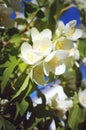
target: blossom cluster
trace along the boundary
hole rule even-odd
[[[0,58],[0,67],[2,76],[0,76],[0,84],[1,82],[0,90],[0,121],[1,125],[0,128],[4,130],[6,127],[6,130],[11,129],[15,130],[20,129],[33,129],[37,128],[37,130],[43,129],[52,130],[76,130],[85,129],[84,126],[86,123],[86,44],[86,20],[85,16],[86,8],[86,2],[83,0],[47,0],[1,0],[0,5],[0,44],[0,49],[1,53]]]
[[[79,54],[77,41],[83,34],[81,30],[77,28],[75,28],[76,24],[76,21],[74,20],[64,25],[62,21],[58,22],[58,23],[54,36],[52,36],[52,33],[50,29],[44,29],[43,31],[39,32],[37,28],[33,27],[31,28],[30,32],[32,43],[24,42],[21,46],[21,54],[20,56],[23,61],[30,66],[30,76],[31,80],[35,82],[38,85],[44,85],[45,87],[45,88],[42,92],[44,95],[46,99],[46,103],[51,109],[55,111],[55,116],[56,114],[59,118],[66,119],[66,113],[72,106],[73,108],[73,100],[66,95],[62,86],[57,83],[54,83],[51,88],[49,84],[47,88],[46,86],[47,82],[46,80],[46,76],[50,77],[49,76],[51,72],[52,73],[56,76],[62,75],[62,74],[66,73],[68,69],[72,67],[72,65],[77,63],[77,60],[79,60],[80,54]],[[31,96],[33,103],[34,107],[35,106],[38,104],[42,103],[42,99],[37,97],[36,95],[34,96],[35,97]],[[84,103],[84,100],[83,93],[81,90],[79,93],[79,99],[80,103],[84,105],[82,102],[82,99]],[[71,61],[72,59],[73,63],[71,64],[70,60]]]
[[[82,36],[82,32],[80,29],[76,29],[75,27],[76,25],[76,21],[74,20],[65,25],[61,22],[58,23],[58,26],[55,32],[55,36],[52,37],[52,33],[50,29],[44,29],[43,31],[39,32],[37,28],[33,27],[30,31],[32,40],[32,46],[30,43],[26,42],[24,42],[21,46],[21,54],[20,56],[24,62],[31,66],[30,76],[31,78],[36,84],[41,85],[45,85],[46,83],[46,76],[49,76],[50,73],[57,75],[55,76],[60,75],[66,72],[67,68],[67,67],[71,66],[69,64],[71,57],[75,61],[79,59],[79,54],[78,47],[76,41],[78,39]]]

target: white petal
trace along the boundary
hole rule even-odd
[[[46,98],[47,102],[50,100],[48,99],[50,99],[57,94],[58,99],[63,100],[61,99],[66,99],[67,97],[67,96],[64,92],[63,87],[57,84],[54,84],[52,87],[48,88],[46,88],[43,90],[42,91]]]
[[[45,75],[44,74],[43,67],[42,63],[41,63],[37,65],[32,68],[31,72],[30,76],[31,74],[31,78],[36,84],[41,85],[45,85],[46,83]]]
[[[24,62],[26,62],[28,64],[32,65],[36,63],[42,59],[42,56],[34,52],[34,50],[33,50],[31,45],[25,42],[25,43],[22,44],[21,49],[21,56],[20,56]]]
[[[43,66],[45,75],[48,76],[50,72],[54,73],[55,71],[55,66],[57,63],[58,62],[56,57],[54,57],[56,53],[56,51],[55,51],[51,53],[45,58]]]
[[[34,41],[33,47],[36,52],[41,53],[45,56],[46,55],[47,55],[51,52],[52,48],[52,44],[50,40],[46,38],[42,38],[44,39]]]
[[[39,36],[39,30],[38,32],[37,28],[33,27],[31,30],[31,34],[32,40],[33,41],[37,40]]]
[[[63,111],[64,111],[64,113],[71,108],[73,104],[72,100],[58,100],[58,104],[57,109]]]
[[[67,51],[61,50],[57,50],[59,51],[54,51],[47,56],[44,61],[44,62],[43,66],[44,64],[43,68],[44,66],[44,71],[45,75],[47,75],[48,76],[50,72],[57,74],[55,75],[59,74],[64,73],[65,69],[65,65],[62,65],[64,59],[68,57],[69,55]],[[58,66],[60,70],[57,69]]]
[[[43,37],[41,38],[47,38],[51,39],[52,37],[52,33],[50,29],[45,29],[39,34]]]
[[[55,120],[53,119],[49,126],[49,130],[56,130],[56,127]]]
[[[62,59],[66,59],[69,55],[68,51],[64,50],[58,50],[57,49],[56,54],[58,57],[58,58],[62,60]]]
[[[66,65],[64,64],[62,64],[58,66],[55,68],[55,75],[60,75],[64,73],[66,69]]]
[[[86,108],[86,90],[85,88],[82,92],[80,89],[78,96],[79,96],[79,101],[81,105],[85,108]]]
[[[71,35],[71,40],[75,41],[81,37],[82,35],[82,31],[80,29],[76,29],[72,36]]]
[[[60,50],[58,49],[65,50],[70,50],[73,46],[72,41],[67,39],[64,39],[56,41],[55,46],[55,50]]]
[[[26,42],[24,42],[21,46],[21,54],[23,55],[27,53],[32,50],[32,46]]]

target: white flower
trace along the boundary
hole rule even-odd
[[[85,56],[82,60],[82,62],[86,67],[86,58]]]
[[[78,94],[80,104],[85,108],[86,108],[86,89],[82,90],[80,90]]]
[[[49,130],[56,130],[56,126],[55,121],[53,118],[49,126]]]
[[[44,73],[43,66],[42,62],[40,63],[39,63],[32,68],[31,71],[30,76],[32,80],[33,81],[37,84],[39,85],[43,85],[46,84],[46,81]]]
[[[47,75],[48,76],[50,72],[54,73],[55,75],[59,75],[64,73],[66,69],[66,64],[65,66],[64,59],[65,59],[69,56],[67,51],[61,50],[57,50],[59,51],[55,51],[51,52],[45,59],[44,62],[44,71],[45,75]]]
[[[31,0],[31,2],[38,5],[37,0]]]
[[[79,29],[75,28],[76,24],[76,20],[73,20],[71,21],[65,25],[64,24],[64,23],[60,21],[59,23],[58,21],[58,28],[56,30],[56,35],[59,37],[65,37],[70,40],[76,41],[78,39],[82,36],[82,31]]]
[[[30,65],[34,65],[35,64],[42,59],[42,56],[39,54],[34,51],[36,50],[33,50],[31,45],[26,42],[24,42],[21,47],[21,56],[20,56],[24,62],[25,62]]]
[[[54,92],[54,96],[51,96],[48,101],[48,106],[49,104],[50,108],[58,112],[56,112],[57,116],[59,116],[61,118],[66,118],[65,113],[66,115],[66,112],[73,106],[73,102],[70,98],[68,101],[68,98],[66,94],[65,94],[62,86],[55,84],[54,83],[54,88],[56,92]],[[51,95],[50,92],[49,94]],[[53,91],[52,92],[53,94]]]
[[[42,39],[34,41],[33,45],[33,49],[35,49],[35,52],[40,53],[42,56],[43,54],[43,57],[47,55],[51,52],[52,48],[52,44],[50,40],[47,38],[42,38]]]
[[[56,30],[56,34],[58,38],[62,36],[63,35],[64,37],[63,33],[64,34],[65,25],[64,24],[62,21],[60,21],[57,23],[57,27],[58,26]]]
[[[41,32],[38,31],[37,28],[33,27],[31,30],[31,35],[33,43],[33,49],[35,49],[35,52],[40,53],[42,56],[43,54],[43,57],[47,55],[51,52],[52,48],[52,41],[51,43],[52,34],[50,30],[49,29],[45,29]]]
[[[46,100],[46,104],[49,105],[49,106],[52,110],[56,112],[56,115],[60,118],[61,118],[65,119],[66,117],[66,112],[73,106],[73,102],[70,98],[69,100],[68,97],[64,92],[63,87],[57,84],[53,84],[53,86],[52,87],[48,86],[46,87],[45,85],[44,89],[41,90],[41,91],[44,95]],[[41,104],[42,102],[42,101],[41,97],[39,97],[36,95],[35,95],[32,97],[31,98],[33,102],[33,105],[36,106],[38,105],[36,104]]]
[[[66,112],[73,106],[73,102],[70,98],[68,101],[68,98],[66,94],[65,94],[62,86],[54,84],[56,85],[53,86],[57,87],[56,94],[52,97],[50,98],[48,103],[51,109],[55,110],[56,111],[56,115],[60,117],[61,118],[66,118],[65,113],[66,115]]]
[[[82,31],[79,29],[75,28],[76,24],[76,20],[72,20],[72,21],[66,24],[65,31],[67,38],[71,40],[75,41],[81,37],[82,35]]]
[[[80,56],[80,54],[78,48],[77,43],[73,43],[74,47],[70,50],[69,55],[74,57],[75,60],[79,60]]]
[[[43,37],[43,39],[46,38],[51,39],[52,38],[52,34],[51,30],[47,29],[45,29],[41,32],[39,32],[37,28],[33,27],[31,30],[31,34],[32,40],[33,42],[37,40],[41,40]]]
[[[72,41],[64,38],[65,39],[62,38],[57,40],[56,40],[54,44],[55,51],[56,50],[68,50],[68,51],[73,48],[73,44]]]

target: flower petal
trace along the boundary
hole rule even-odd
[[[65,50],[70,50],[73,46],[72,41],[67,39],[61,39],[63,40],[59,39],[61,40],[56,41],[55,46],[55,50],[60,50],[58,49]]]
[[[45,75],[44,74],[43,67],[42,63],[39,63],[39,64],[33,67],[30,74],[31,78],[36,84],[41,85],[45,85],[46,83]]]
[[[33,27],[31,30],[31,34],[32,40],[33,42],[38,39],[39,35],[39,32],[37,28]]]
[[[33,50],[31,45],[25,42],[25,43],[22,44],[21,49],[21,56],[20,56],[24,62],[28,63],[26,64],[34,65],[35,64],[42,59],[42,56],[41,55],[34,52],[34,50]]]
[[[48,55],[51,51],[52,49],[52,44],[50,40],[46,38],[42,38],[44,39],[34,41],[33,48],[36,52],[40,53],[44,56]]]
[[[58,66],[55,68],[55,75],[60,75],[64,73],[66,69],[66,65],[64,64],[62,64]]]
[[[68,55],[69,55],[67,51],[61,50],[57,50],[59,51],[54,51],[52,52],[45,58],[43,66],[44,68],[44,72],[46,76],[48,76],[50,72],[57,74],[56,75],[61,73],[62,74],[65,70],[65,65],[63,63],[64,59],[68,57]],[[60,71],[56,68],[59,67]],[[61,70],[62,69],[64,70]]]
[[[26,42],[24,42],[21,46],[21,53],[22,55],[26,54],[30,51],[32,50],[32,46]]]
[[[78,29],[76,29],[72,36],[69,38],[74,41],[75,41],[81,37],[82,35],[82,30]]]
[[[78,94],[79,98],[79,101],[81,105],[85,108],[86,108],[86,90],[85,88],[82,92],[81,89]]]
[[[45,29],[39,34],[43,37],[41,38],[47,38],[51,39],[52,37],[52,33],[50,29]]]

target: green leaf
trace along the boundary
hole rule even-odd
[[[16,130],[16,128],[12,123],[7,120],[5,120],[1,115],[0,117],[0,130],[3,128],[3,130]]]
[[[32,124],[34,125],[30,125],[32,126],[27,129],[28,130],[32,130],[37,124],[43,120],[42,118],[36,118],[34,123]]]
[[[24,1],[25,7],[25,14],[26,18],[28,15],[26,14],[31,14],[37,10],[38,6],[37,5],[30,2],[31,3],[25,2]]]
[[[12,123],[7,120],[5,120],[5,130],[16,130],[16,128]]]
[[[50,7],[50,8],[49,12],[50,10],[49,15],[48,22],[48,26],[54,33],[56,25],[56,24],[59,18],[61,9],[62,9],[64,5],[62,3],[61,4],[59,0],[54,0]]]
[[[60,128],[57,128],[57,130],[64,130],[66,129],[62,127],[58,127]]]
[[[41,5],[46,4],[47,1],[45,0],[37,0],[39,6],[43,6]]]
[[[27,66],[27,64],[23,62],[24,63],[20,63],[19,66],[20,71],[23,72]]]
[[[17,46],[21,43],[22,39],[21,35],[17,34],[13,35],[9,41],[10,42],[16,45]]]
[[[76,74],[75,70],[71,69],[70,69],[65,73],[63,75],[63,83],[66,87],[67,88],[71,89],[72,90],[76,90]]]
[[[78,96],[78,95],[75,91],[74,98],[74,103],[73,101],[74,106],[78,104],[79,101]]]
[[[69,127],[73,130],[78,130],[78,128],[79,124],[83,122],[85,117],[84,114],[85,116],[85,112],[83,108],[81,108],[78,104],[74,106],[71,111],[68,118],[68,123]]]
[[[33,84],[30,79],[29,82],[29,83],[26,94],[25,95],[26,98],[30,93],[34,85]]]
[[[13,100],[18,97],[21,93],[22,92],[27,88],[29,81],[29,74],[28,74],[24,81],[22,85],[15,95],[13,96],[12,100]]]
[[[15,119],[16,119],[18,115],[20,110],[19,104],[20,103],[16,102],[16,108]]]
[[[5,121],[3,117],[1,115],[0,118],[0,130],[1,130],[2,127],[4,130],[5,130]]]
[[[78,47],[80,54],[81,57],[86,57],[86,39],[82,39],[78,41],[80,42],[79,43]]]
[[[9,61],[5,62],[5,63],[0,65],[0,68],[4,68],[9,66]]]
[[[20,109],[20,115],[23,116],[26,111],[28,107],[28,102],[27,102],[23,99],[20,103],[19,105]]]
[[[7,65],[6,69],[4,71],[2,78],[3,79],[1,83],[1,92],[3,93],[4,90],[7,84],[7,82],[8,82],[13,71],[18,64],[19,61],[14,57],[16,56],[10,56],[9,63],[7,62],[8,63],[4,65]]]

